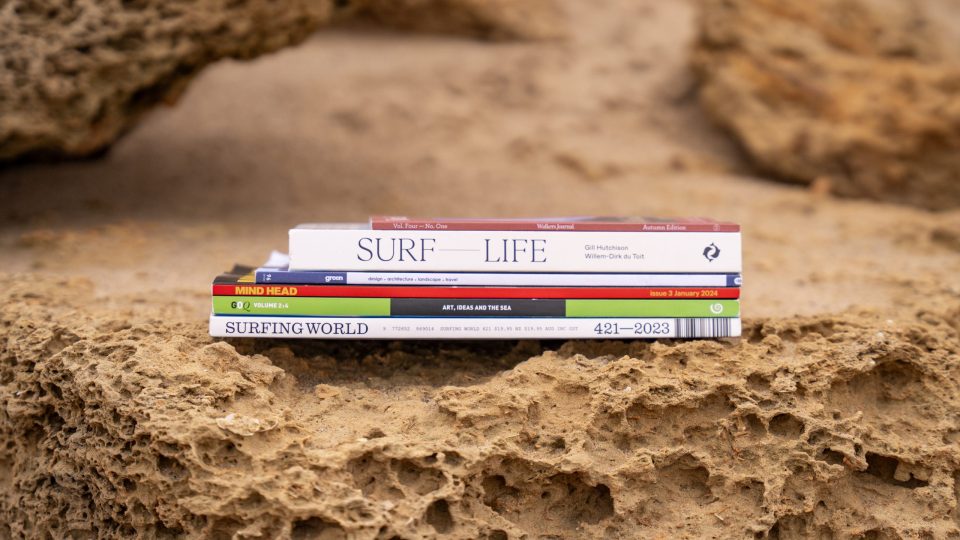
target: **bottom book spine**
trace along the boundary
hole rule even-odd
[[[340,317],[270,317],[210,315],[210,335],[216,337],[308,338],[335,339],[591,339],[712,338],[741,336],[741,320],[737,318],[579,318],[575,319],[555,318],[446,318]]]

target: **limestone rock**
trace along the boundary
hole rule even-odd
[[[565,27],[563,15],[557,3],[551,0],[365,0],[359,9],[360,13],[379,23],[405,29],[435,32],[455,32],[497,39],[548,39],[562,37]]]
[[[0,292],[0,537],[199,538],[674,538],[814,537],[951,538],[959,534],[956,489],[960,482],[956,418],[960,417],[960,344],[957,308],[894,321],[853,314],[747,322],[744,338],[736,341],[569,342],[553,352],[536,342],[340,342],[277,340],[214,341],[206,335],[205,322],[159,316],[155,310],[117,313],[98,301],[90,283],[6,274]]]
[[[475,0],[409,0],[403,3],[374,0],[205,0],[193,2],[94,0],[0,0],[0,164],[5,161],[89,156],[101,152],[138,121],[139,116],[159,103],[174,101],[187,84],[205,65],[226,57],[246,59],[296,43],[325,23],[360,14],[399,27],[423,30],[445,30],[497,37],[546,37],[556,34],[560,18],[553,0],[526,0],[486,2]]]
[[[171,2],[159,0],[112,1],[88,0],[42,2],[31,0],[11,0],[0,4],[0,59],[0,161],[23,157],[87,156],[105,148],[133,124],[147,110],[163,101],[173,100],[197,72],[211,62],[225,57],[248,58],[298,42],[330,19],[335,9],[333,0],[206,0],[195,2]]]
[[[708,0],[704,2],[693,62],[702,82],[701,101],[711,116],[737,139],[761,171],[792,181],[828,186],[836,194],[901,202],[937,209],[960,206],[960,64],[943,27],[933,18],[935,3],[846,0]]]

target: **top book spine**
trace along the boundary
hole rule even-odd
[[[446,272],[621,273],[737,273],[741,271],[741,236],[739,232],[604,232],[588,231],[573,233],[554,231],[456,231],[374,230],[364,227],[347,227],[337,224],[309,224],[290,230],[290,270]]]
[[[740,232],[740,226],[734,223],[722,222],[699,218],[684,219],[672,221],[643,218],[633,219],[596,218],[589,217],[581,218],[482,219],[437,218],[421,219],[412,219],[405,217],[375,216],[370,218],[370,229],[375,230],[414,231],[508,231],[595,232]]]

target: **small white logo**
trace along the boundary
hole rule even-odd
[[[720,303],[715,303],[710,306],[710,311],[714,314],[720,314],[724,311],[724,306]]]

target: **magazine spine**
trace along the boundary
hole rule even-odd
[[[321,270],[344,271],[359,270],[392,271],[548,272],[664,272],[729,273],[741,271],[740,233],[588,232],[569,234],[563,232],[471,231],[446,232],[339,229],[303,229],[290,230],[290,270]]]
[[[507,299],[365,298],[215,296],[212,299],[213,313],[229,315],[311,316],[398,317],[580,317],[593,318],[616,317],[731,317],[739,315],[739,300],[706,300],[563,299]]]
[[[587,298],[604,299],[623,298],[646,299],[739,299],[740,287],[711,288],[582,287],[490,287],[394,286],[304,285],[213,284],[212,291],[213,296],[317,297],[380,297],[403,298],[552,298]]]
[[[617,222],[549,220],[479,220],[457,219],[415,219],[376,217],[370,219],[371,230],[406,231],[550,231],[573,232],[740,232],[740,226],[734,223],[688,220],[672,222]]]
[[[267,338],[371,339],[638,339],[661,338],[716,338],[741,336],[741,322],[739,318],[620,318],[608,319],[490,318],[486,319],[466,318],[370,318],[248,317],[211,315],[209,325],[210,336],[232,338],[252,337]]]
[[[450,286],[555,287],[740,287],[742,279],[740,273],[706,273],[702,274],[678,273],[522,273],[439,272],[313,271],[294,271],[272,268],[260,268],[255,271],[256,284],[324,285],[342,286],[347,285]]]

